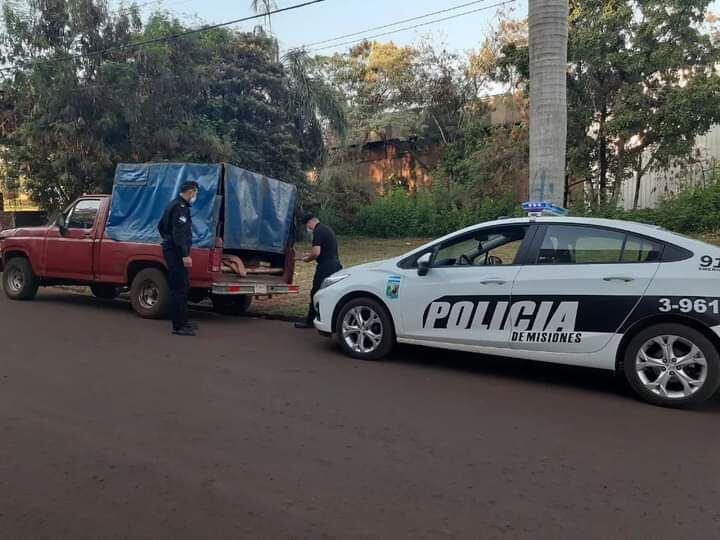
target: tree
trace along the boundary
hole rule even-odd
[[[220,29],[197,33],[180,39],[162,40],[140,47],[117,50],[117,45],[177,34],[187,30],[180,22],[164,15],[152,15],[144,29],[132,9],[120,15],[109,14],[104,3],[91,0],[46,1],[31,0],[27,16],[5,8],[3,18],[7,27],[0,54],[18,69],[0,82],[0,158],[7,162],[11,178],[28,177],[28,188],[35,201],[48,209],[60,207],[85,191],[109,190],[116,164],[122,161],[231,161],[245,168],[302,185],[306,171],[317,162],[319,152],[308,149],[306,127],[321,125],[313,110],[305,109],[301,122],[294,106],[293,85],[285,68],[275,59],[276,41],[265,36]],[[94,51],[111,49],[102,55]]]
[[[591,206],[617,205],[623,183],[633,178],[637,189],[646,173],[654,167],[666,167],[678,160],[692,159],[694,139],[720,120],[720,81],[715,66],[719,51],[702,25],[708,4],[707,0],[691,0],[681,6],[670,0],[639,4],[625,0],[574,0],[570,9],[567,81],[568,118],[568,142],[567,165],[569,185],[583,185]],[[498,65],[499,78],[507,81],[512,70],[527,82],[529,77],[527,47],[512,43],[504,46]]]
[[[529,148],[530,160],[529,175],[530,181],[529,192],[531,200],[546,200],[561,206],[564,202],[565,169],[567,121],[566,82],[568,26],[568,0],[529,0],[529,72],[530,93]]]
[[[273,10],[277,9],[277,5],[275,0],[251,0],[251,8],[256,14],[260,15],[264,15],[265,21],[269,28],[271,25],[271,18],[270,14]]]
[[[330,57],[318,57],[317,61],[326,80],[330,82],[344,98],[350,130],[349,136],[352,141],[364,141],[369,133],[383,131],[391,123],[407,126],[417,124],[418,113],[414,100],[415,94],[413,68],[418,51],[411,47],[398,47],[393,42],[384,43],[364,42],[355,46],[346,54],[336,54]]]
[[[309,162],[316,162],[323,153],[325,138],[331,135],[344,140],[348,130],[348,122],[342,97],[336,89],[324,79],[319,71],[317,62],[302,49],[294,49],[287,52],[282,59],[288,77],[289,87],[289,95],[288,110],[294,117],[297,130],[303,135],[301,141]]]
[[[113,152],[105,143],[105,132],[118,128],[113,118],[104,114],[101,95],[104,90],[99,82],[103,58],[86,54],[127,39],[138,25],[137,14],[132,10],[111,17],[104,2],[94,3],[87,0],[70,0],[66,2],[31,0],[25,6],[27,11],[20,10],[20,3],[16,6],[6,5],[2,8],[5,28],[0,45],[2,60],[18,70],[7,72],[0,82],[3,118],[1,123],[12,128],[3,130],[0,140],[0,158],[8,163],[10,181],[17,182],[22,175],[27,176],[27,186],[37,203],[47,208],[59,207],[81,192],[93,190],[108,174],[113,162]]]

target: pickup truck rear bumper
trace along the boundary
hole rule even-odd
[[[213,283],[212,288],[212,294],[219,295],[249,295],[260,296],[282,294],[299,294],[299,285],[276,283],[260,283],[248,282],[246,283],[232,282],[227,283]]]

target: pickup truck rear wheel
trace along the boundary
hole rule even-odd
[[[2,280],[4,290],[8,298],[15,300],[31,300],[36,296],[40,283],[38,278],[34,273],[28,260],[21,257],[9,259],[5,267]]]
[[[116,285],[110,284],[98,283],[90,286],[91,292],[96,298],[110,300],[115,299],[119,295],[120,289]]]
[[[132,283],[130,294],[130,298],[132,306],[135,312],[143,318],[154,319],[158,319],[166,317],[168,310],[170,295],[169,285],[165,274],[160,270],[156,268],[148,268],[139,272],[135,277]]]
[[[249,308],[252,302],[253,297],[250,295],[214,295],[212,299],[214,310],[218,313],[224,315],[236,316],[243,315]]]

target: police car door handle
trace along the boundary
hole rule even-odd
[[[630,276],[622,276],[616,275],[618,276],[607,276],[602,279],[605,281],[610,282],[615,281],[630,282],[634,281],[635,278]]]
[[[481,284],[486,285],[491,284],[502,285],[506,283],[506,280],[502,279],[503,278],[489,277],[491,278],[487,278],[480,281]]]

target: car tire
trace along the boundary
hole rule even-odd
[[[715,395],[720,387],[720,358],[717,348],[705,335],[691,327],[674,323],[655,325],[644,329],[632,338],[624,353],[622,369],[629,385],[642,399],[652,404],[667,407],[684,408],[698,406]]]
[[[115,299],[119,295],[120,289],[118,286],[112,284],[98,283],[90,286],[90,289],[93,295],[97,298],[107,300],[111,300]]]
[[[253,297],[250,295],[214,295],[212,298],[213,306],[214,310],[221,315],[232,316],[237,316],[244,315],[247,311],[252,303]]]
[[[386,357],[392,350],[395,344],[395,335],[393,321],[387,309],[376,300],[368,297],[362,297],[353,299],[344,304],[338,313],[335,326],[337,342],[345,353],[354,358],[364,360],[377,360]]]
[[[36,295],[39,289],[40,281],[33,271],[30,263],[25,257],[17,257],[9,260],[5,265],[2,278],[3,288],[7,297],[13,300],[32,300]]]
[[[159,319],[167,317],[170,299],[170,291],[168,282],[165,273],[157,268],[148,268],[139,272],[135,277],[132,282],[130,293],[130,298],[133,309],[140,317],[150,319]]]

